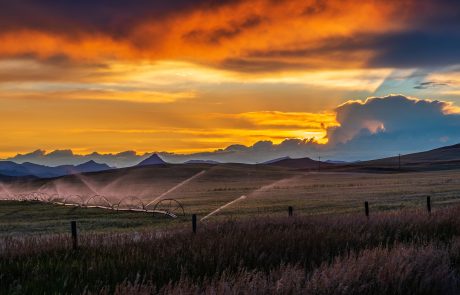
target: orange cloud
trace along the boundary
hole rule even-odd
[[[317,142],[326,143],[326,131],[341,122],[331,110],[347,98],[371,96],[386,80],[394,67],[414,67],[420,58],[415,52],[431,57],[429,48],[440,54],[435,58],[422,58],[425,63],[442,59],[444,64],[459,60],[454,51],[444,43],[425,44],[425,35],[410,34],[420,28],[435,32],[444,27],[431,25],[447,23],[452,20],[449,7],[441,11],[432,0],[414,1],[295,0],[289,1],[262,0],[244,1],[229,0],[113,1],[109,7],[100,1],[58,1],[52,5],[44,1],[25,0],[4,2],[0,11],[0,114],[2,118],[0,153],[13,153],[38,148],[70,148],[82,151],[158,150],[181,151],[209,150],[237,143],[250,144],[259,140],[281,141],[286,138],[314,138]],[[375,132],[392,127],[366,117],[356,125]],[[460,80],[450,74],[428,77],[435,81]],[[458,112],[454,105],[444,104],[446,114]],[[447,95],[458,94],[458,88],[445,88]],[[406,37],[412,37],[413,44],[405,44]]]
[[[264,71],[274,68],[293,67],[298,64],[308,67],[316,67],[361,66],[372,54],[372,50],[358,50],[345,56],[337,52],[319,53],[297,57],[294,62],[290,56],[264,57],[262,53],[255,57],[252,53],[279,50],[296,50],[315,49],[319,43],[331,38],[352,36],[359,32],[385,32],[398,30],[404,27],[411,1],[390,2],[386,1],[288,1],[253,0],[255,1],[231,1],[227,4],[217,5],[211,8],[205,5],[168,14],[164,17],[155,17],[141,14],[128,30],[129,23],[115,22],[113,27],[103,25],[92,19],[74,20],[78,23],[73,27],[61,18],[49,14],[46,26],[41,26],[39,22],[26,26],[0,31],[0,55],[6,57],[25,55],[33,55],[43,59],[63,55],[75,60],[152,60],[179,59],[236,69],[259,66]],[[119,11],[106,17],[117,19]],[[123,33],[116,34],[117,29]]]

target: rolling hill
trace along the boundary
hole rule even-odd
[[[328,168],[336,166],[335,164],[326,162],[318,161],[312,159],[308,157],[302,158],[298,158],[294,159],[289,157],[284,157],[282,158],[276,159],[263,163],[263,165],[267,165],[288,168],[295,169],[299,169],[316,170],[324,168]]]
[[[10,161],[0,161],[0,174],[5,176],[16,177],[32,176],[42,178],[50,178],[73,174],[89,172],[93,172],[104,171],[112,168],[105,164],[100,164],[93,161],[89,161],[85,163],[76,166],[72,165],[65,165],[53,167],[45,166],[27,162],[20,164]]]
[[[91,161],[76,166],[70,165],[51,167],[28,163],[19,164],[8,161],[0,161],[0,174],[3,178],[31,176],[42,178],[51,178],[75,174],[91,172],[99,172],[100,176],[107,179],[119,177],[128,173],[131,178],[142,178],[156,174],[157,169],[161,175],[167,170],[181,176],[181,171],[204,169],[236,169],[242,173],[257,167],[266,167],[273,173],[284,173],[289,170],[312,171],[320,171],[341,172],[356,172],[385,173],[419,171],[431,171],[453,169],[460,169],[460,144],[456,144],[427,151],[380,159],[350,163],[330,162],[320,162],[307,157],[294,159],[287,157],[280,158],[254,165],[244,164],[226,164],[212,163],[190,162],[186,165],[180,164],[168,164],[155,154],[146,159],[137,165],[129,168],[112,169],[105,164],[101,164]]]
[[[460,144],[449,146],[447,146],[427,151],[402,155],[398,156],[366,161],[359,162],[335,166],[331,169],[338,170],[349,170],[369,172],[393,172],[404,171],[408,172],[413,171],[432,171],[439,170],[460,169]]]

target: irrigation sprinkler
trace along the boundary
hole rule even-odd
[[[68,205],[72,206],[76,206],[80,207],[84,206],[85,202],[85,201],[82,196],[78,195],[71,195],[63,199],[63,205],[69,206]]]
[[[184,206],[177,199],[163,199],[159,200],[155,203],[151,202],[149,204],[155,208],[151,209],[146,206],[140,197],[134,196],[127,197],[113,204],[112,204],[109,197],[102,195],[95,195],[88,197],[84,197],[80,195],[74,195],[64,196],[57,194],[50,196],[49,194],[42,192],[32,192],[30,193],[24,193],[15,195],[13,199],[19,201],[33,201],[63,206],[68,206],[84,208],[94,208],[106,210],[131,212],[150,213],[157,215],[173,218],[177,218],[180,216],[185,216]]]
[[[430,215],[431,215],[431,200],[430,196],[427,196],[426,201],[427,210]]]
[[[143,201],[139,198],[135,196],[131,196],[122,199],[117,203],[113,205],[113,209],[117,211],[119,211],[122,204],[125,204],[125,206],[128,206],[128,209],[145,210],[146,210],[146,207]]]
[[[294,207],[290,206],[288,208],[288,216],[291,217],[293,216],[293,208]]]
[[[84,202],[84,207],[89,208],[94,208],[109,209],[113,209],[114,206],[111,203],[105,196],[99,195],[95,195],[86,200],[85,204]],[[101,203],[102,205],[98,204]]]
[[[198,215],[194,214],[192,216],[192,229],[194,234],[196,234],[197,226],[197,216]]]
[[[163,215],[168,216],[173,218],[177,218],[179,216],[184,216],[185,212],[183,206],[180,202],[175,199],[162,199],[154,206],[153,210],[153,214],[156,215]]]
[[[369,205],[368,201],[365,201],[364,205],[365,207],[365,214],[368,219],[369,217]]]
[[[73,250],[76,250],[78,247],[77,230],[77,228],[76,221],[71,221],[71,228],[72,242],[72,246]]]

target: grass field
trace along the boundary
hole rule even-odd
[[[87,208],[71,207],[33,202],[0,201],[0,236],[22,236],[32,234],[47,234],[64,233],[69,232],[69,224],[71,220],[77,221],[79,230],[83,232],[119,232],[148,230],[158,227],[173,227],[185,221],[184,218],[178,220],[167,218],[155,218],[150,214],[141,213],[119,212],[94,208]]]
[[[249,216],[286,215],[288,206],[293,206],[297,215],[352,213],[362,214],[363,208],[363,201],[369,201],[371,212],[408,208],[424,208],[426,196],[430,195],[435,209],[460,202],[460,170],[428,172],[384,174],[328,172],[320,173],[267,167],[240,165],[227,165],[210,168],[205,166],[190,166],[185,169],[174,166],[164,168],[147,168],[107,173],[90,174],[85,177],[85,186],[72,176],[50,181],[24,184],[25,190],[33,191],[40,187],[47,189],[54,186],[59,189],[70,188],[72,193],[85,192],[88,185],[97,193],[106,194],[110,200],[121,198],[110,194],[115,192],[123,196],[137,195],[146,202],[167,191],[182,181],[203,170],[208,170],[202,176],[169,193],[165,198],[173,198],[181,202],[187,215],[176,220],[154,217],[150,214],[120,212],[91,208],[66,207],[48,204],[0,201],[0,235],[10,235],[34,233],[56,233],[68,231],[69,220],[77,220],[82,231],[136,231],[165,226],[175,226],[190,222],[190,214],[197,214],[200,218],[243,195],[248,197],[227,207],[208,219],[209,222],[230,217],[236,218]],[[86,192],[90,196],[92,192]]]
[[[340,172],[307,172],[276,167],[237,165],[179,167],[172,165],[65,177],[57,179],[4,184],[3,190],[22,192],[36,190],[87,194],[104,194],[113,204],[123,196],[139,196],[145,203],[169,191],[164,197],[180,200],[185,209],[185,215],[175,219],[156,216],[143,212],[119,212],[112,210],[66,206],[34,201],[0,201],[0,294],[343,294],[460,294],[460,198],[460,170],[380,174]],[[200,218],[238,198],[245,196],[198,224],[198,232],[193,234],[191,228],[191,214],[196,213]],[[69,223],[72,219],[77,221],[79,248],[72,251]],[[203,174],[175,190],[169,190],[203,170]],[[433,210],[431,215],[425,210],[426,195],[431,197]],[[364,217],[363,202],[370,202],[370,219]],[[294,217],[287,217],[287,206],[294,206]]]
[[[326,216],[253,218],[200,224],[197,234],[192,234],[189,229],[178,229],[168,231],[154,230],[138,233],[82,234],[78,250],[72,250],[69,235],[52,235],[37,237],[0,238],[0,293],[11,294],[371,294],[459,294],[460,249],[460,222],[458,218],[460,207],[456,206],[449,209],[439,209],[430,216],[424,211],[405,210],[374,214],[368,221],[364,216],[350,215]]]

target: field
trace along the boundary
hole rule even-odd
[[[175,219],[143,212],[118,212],[114,210],[68,206],[32,201],[0,201],[0,294],[291,294],[458,294],[460,290],[460,207],[458,195],[460,191],[460,170],[398,173],[312,172],[277,167],[238,165],[201,165],[154,167],[126,169],[54,179],[3,184],[3,190],[17,193],[36,190],[88,194],[102,194],[115,204],[123,196],[137,196],[145,203],[169,191],[164,197],[178,200],[184,207],[186,214]],[[193,234],[191,228],[191,214],[197,214],[199,219],[234,200],[238,200],[198,224],[197,234]],[[79,249],[72,250],[69,223],[72,219],[78,221]],[[425,210],[427,196],[431,197],[433,210],[431,215]],[[204,170],[206,172],[174,190],[172,188]],[[364,200],[370,203],[370,218],[364,216]],[[294,207],[294,217],[287,217],[287,206]]]
[[[200,219],[220,207],[244,195],[246,199],[240,200],[209,217],[208,222],[228,218],[286,215],[288,206],[293,206],[296,215],[357,213],[362,214],[364,201],[369,201],[371,213],[378,211],[408,208],[424,208],[426,196],[431,196],[434,208],[454,204],[460,201],[460,170],[427,172],[383,174],[338,172],[308,172],[270,167],[239,165],[226,165],[221,167],[191,166],[184,169],[179,166],[118,170],[108,173],[89,174],[85,176],[85,187],[76,177],[66,177],[45,182],[18,184],[25,191],[34,191],[41,187],[42,189],[70,190],[69,194],[102,194],[115,203],[123,196],[139,196],[145,203],[201,171],[207,171],[203,175],[167,194],[163,197],[177,199],[184,207],[185,215],[175,220],[164,218],[154,218],[151,214],[120,212],[91,208],[66,207],[50,204],[15,202],[0,202],[0,235],[67,232],[69,220],[77,220],[82,231],[136,231],[168,226],[176,226],[190,223],[190,214],[197,214]],[[88,185],[95,192],[88,192]]]
[[[460,235],[459,207],[448,209],[439,209],[430,216],[422,211],[391,212],[375,214],[368,221],[365,216],[350,215],[330,216],[251,218],[240,221],[217,222],[200,225],[195,235],[185,228],[166,231],[159,230],[133,234],[84,234],[80,239],[79,250],[71,250],[69,235],[58,235],[1,239],[0,268],[1,272],[0,289],[6,294],[53,294],[57,293],[78,294],[274,294],[459,294],[460,249]]]

